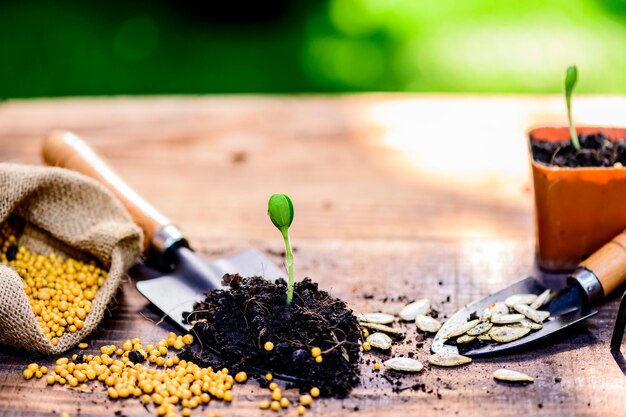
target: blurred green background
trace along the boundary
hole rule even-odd
[[[462,92],[560,92],[566,65],[577,63],[580,71],[579,92],[622,93],[626,90],[626,0],[529,0],[523,1],[477,0],[266,0],[261,2],[181,0],[74,2],[60,0],[4,1],[0,6],[0,97],[136,94],[274,93],[377,91]]]

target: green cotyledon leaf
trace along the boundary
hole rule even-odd
[[[275,194],[270,197],[268,204],[268,214],[273,224],[280,229],[290,227],[293,221],[294,215],[294,208],[291,200],[286,194]]]

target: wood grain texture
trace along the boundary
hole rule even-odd
[[[207,257],[223,255],[250,245],[258,246],[279,264],[280,238],[265,214],[267,197],[274,192],[290,193],[296,206],[293,234],[297,275],[310,276],[359,311],[398,312],[406,298],[430,297],[442,315],[448,315],[469,302],[535,270],[532,203],[524,132],[528,127],[550,121],[566,123],[561,97],[497,97],[390,95],[361,95],[325,97],[194,97],[40,100],[11,102],[0,104],[0,160],[39,164],[42,137],[54,129],[72,129],[88,140],[137,191],[186,231],[191,242]],[[621,416],[626,408],[625,375],[609,352],[608,342],[617,306],[617,291],[592,319],[549,344],[505,357],[482,359],[460,369],[426,369],[422,374],[405,378],[400,389],[423,382],[427,392],[407,388],[395,394],[390,383],[364,363],[362,383],[347,400],[318,400],[308,415],[395,415],[399,414],[484,416],[517,415],[564,416]],[[100,387],[88,394],[60,387],[46,388],[43,381],[24,381],[19,372],[33,359],[8,347],[0,348],[0,416],[58,415],[107,416],[118,410],[131,417],[148,414],[136,400],[110,402]],[[101,328],[88,339],[91,347],[135,337],[155,342],[173,328],[166,322],[154,326],[160,317],[127,281]],[[577,101],[577,118],[586,124],[619,124],[619,115],[626,114],[626,100],[619,97],[585,97]],[[238,387],[233,405],[212,404],[226,416],[274,415],[257,409],[257,402],[268,394],[253,383]],[[536,383],[521,388],[494,382],[490,374],[499,367],[525,371],[536,378]],[[394,353],[414,352],[425,362],[427,350],[414,348],[421,337],[407,325],[407,344],[394,346]],[[543,276],[548,285],[561,284],[563,276]]]
[[[580,264],[592,272],[600,280],[604,294],[609,294],[621,285],[626,278],[626,232],[622,232]]]

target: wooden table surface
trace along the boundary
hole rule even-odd
[[[86,138],[136,189],[177,223],[201,252],[210,257],[256,245],[280,264],[281,239],[265,214],[268,195],[276,191],[291,194],[297,211],[292,231],[296,254],[296,272],[299,277],[309,276],[359,311],[399,312],[405,298],[429,297],[443,314],[450,314],[467,303],[535,271],[532,196],[524,131],[535,124],[565,124],[564,107],[561,96],[368,95],[340,96],[262,97],[257,96],[124,98],[11,101],[0,104],[0,161],[39,164],[42,135],[55,128],[73,129]],[[614,294],[595,317],[549,344],[509,356],[476,360],[472,365],[456,369],[427,369],[421,374],[404,378],[402,388],[423,382],[426,391],[407,389],[395,394],[389,381],[364,365],[362,383],[347,400],[317,400],[308,415],[396,415],[410,411],[411,415],[622,416],[626,409],[626,377],[610,353],[608,343],[618,301]],[[86,394],[64,387],[46,388],[44,380],[26,381],[20,376],[24,365],[31,361],[27,353],[0,347],[0,416],[57,415],[64,410],[74,416],[106,416],[118,411],[133,417],[148,414],[137,400],[110,402],[101,386]],[[138,336],[152,343],[173,329],[167,322],[154,326],[161,316],[139,295],[130,281],[125,283],[101,328],[87,340],[94,347]],[[626,97],[578,97],[573,111],[580,124],[625,125]],[[254,383],[236,387],[236,400],[230,405],[210,404],[225,416],[273,415],[256,407],[268,394]],[[537,379],[529,386],[510,386],[494,382],[490,374],[499,367],[525,371]],[[395,353],[413,349],[423,362],[429,353],[410,344],[394,348]],[[561,276],[543,277],[552,286],[562,283]],[[413,328],[407,329],[408,339],[421,339]],[[296,415],[294,408],[280,415]],[[53,358],[38,358],[42,364]]]

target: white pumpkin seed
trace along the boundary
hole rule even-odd
[[[536,310],[547,303],[549,301],[551,293],[550,289],[547,289],[536,298],[530,305],[530,307]]]
[[[525,327],[529,328],[533,330],[539,330],[543,328],[543,325],[528,319],[524,319],[518,323],[517,324],[523,327]]]
[[[401,319],[407,321],[414,321],[417,315],[426,315],[430,311],[431,307],[431,303],[429,299],[425,298],[423,299],[417,300],[408,304],[400,311],[399,315]]]
[[[509,309],[504,302],[496,302],[487,307],[484,311],[482,317],[482,321],[488,321],[494,316],[502,314],[509,314]]]
[[[537,314],[538,313],[541,320],[541,322],[543,322],[551,316],[551,314],[549,311],[537,310]]]
[[[477,339],[481,341],[493,341],[493,340],[489,334],[481,334],[477,336]]]
[[[514,382],[534,382],[534,378],[533,378],[526,374],[520,372],[504,369],[498,369],[493,373],[493,377],[498,380]]]
[[[371,346],[379,349],[386,350],[391,349],[392,341],[390,337],[383,333],[377,332],[370,335],[365,340],[370,343]]]
[[[389,314],[383,313],[366,313],[364,314],[356,314],[356,317],[359,322],[364,322],[382,324],[388,324],[394,322],[394,316]]]
[[[428,359],[429,363],[436,366],[449,367],[459,366],[465,364],[469,363],[473,360],[470,358],[462,355],[451,353],[438,353],[436,354],[430,355]]]
[[[396,357],[388,360],[383,363],[385,366],[394,370],[408,372],[418,372],[423,370],[424,366],[420,361],[414,359],[402,357]]]
[[[542,317],[544,316],[536,310],[525,304],[517,304],[513,307],[518,313],[522,314],[527,318],[537,323],[543,323]]]
[[[506,306],[511,307],[512,307],[516,304],[529,304],[533,303],[536,299],[538,295],[532,294],[516,294],[509,296],[505,301]]]
[[[475,340],[476,338],[476,336],[471,336],[467,334],[466,334],[457,338],[456,341],[458,344],[466,344],[471,342]]]
[[[491,322],[494,324],[510,324],[519,322],[525,318],[526,317],[522,314],[499,314],[491,317]]]
[[[484,322],[488,322],[490,318],[492,313],[492,308],[490,307],[496,304],[492,304],[491,306],[486,307],[481,315],[481,321]]]
[[[472,336],[477,336],[481,334],[485,333],[489,331],[493,325],[491,322],[482,322],[484,323],[479,323],[478,325],[471,329],[467,332],[467,335]]]
[[[489,336],[496,342],[504,343],[516,340],[524,336],[529,333],[531,329],[526,327],[503,326],[492,328],[489,332]]]
[[[436,333],[442,327],[441,323],[437,320],[429,316],[418,314],[415,319],[415,322],[418,329],[424,332]]]
[[[442,337],[448,339],[454,337],[459,336],[465,333],[476,326],[481,320],[476,319],[470,321],[457,324],[448,329],[446,334],[442,335]]]
[[[438,351],[453,350],[457,349],[455,347],[448,345],[444,343],[448,340],[436,337],[432,339],[431,344],[430,350],[433,351]]]
[[[366,322],[360,322],[359,324],[363,327],[383,332],[389,334],[398,335],[402,334],[402,332],[389,326],[382,324]]]

